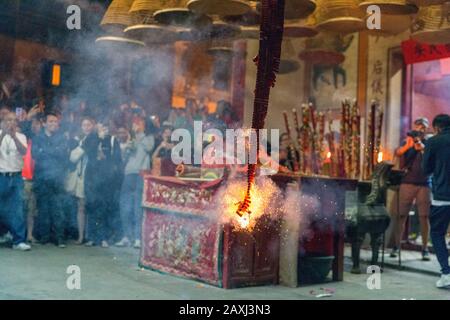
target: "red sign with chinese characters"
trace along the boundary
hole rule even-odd
[[[413,40],[409,40],[402,42],[402,49],[406,65],[409,64],[421,62],[433,60],[437,60],[450,57],[450,44],[437,45],[433,45],[421,43],[417,42]]]

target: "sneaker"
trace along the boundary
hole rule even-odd
[[[93,247],[94,246],[94,242],[93,241],[89,241],[85,243],[85,246],[88,247]]]
[[[108,242],[106,241],[102,241],[101,243],[101,247],[104,248],[108,248],[109,246]]]
[[[391,259],[392,258],[396,258],[398,255],[398,250],[397,248],[393,248],[390,254]]]
[[[13,248],[14,250],[27,251],[31,250],[31,246],[30,246],[27,244],[23,242],[16,245],[13,245]]]
[[[4,244],[12,242],[12,236],[10,232],[7,232],[5,235],[0,237],[0,244]]]
[[[125,238],[122,238],[122,240],[116,243],[115,244],[116,247],[126,247],[130,246],[131,243],[130,242],[127,237],[123,237]]]
[[[430,260],[430,255],[428,250],[423,250],[422,253],[422,260],[425,261],[430,261],[431,259]]]
[[[436,283],[436,287],[439,288],[445,288],[450,287],[450,274],[445,274],[447,275],[441,275],[441,277]]]
[[[133,247],[137,249],[141,248],[141,241],[139,240],[135,240],[134,245]]]

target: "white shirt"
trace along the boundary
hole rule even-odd
[[[14,141],[8,133],[4,138],[0,146],[0,172],[3,173],[21,172],[23,167],[23,155],[21,155],[16,146]],[[27,141],[26,136],[21,133],[16,132],[16,136],[20,143],[21,142],[23,146],[27,147]],[[0,136],[2,132],[0,129]]]

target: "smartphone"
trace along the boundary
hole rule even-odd
[[[16,113],[16,117],[19,119],[21,119],[21,118],[23,114],[24,109],[22,108],[16,108],[15,113]]]

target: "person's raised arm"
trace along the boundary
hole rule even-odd
[[[11,133],[10,135],[15,144],[17,149],[21,155],[25,155],[27,150],[27,143],[26,138],[22,141],[18,138],[16,130],[14,129]],[[22,137],[24,137],[23,134]]]
[[[404,144],[398,148],[397,148],[395,152],[396,156],[400,157],[404,155],[408,150],[414,147],[415,143],[413,138],[408,136]]]

